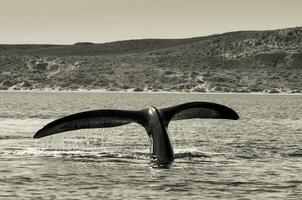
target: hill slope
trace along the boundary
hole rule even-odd
[[[17,89],[51,88],[70,89],[82,88],[87,89],[95,89],[102,88],[113,90],[132,88],[139,90],[146,88],[154,90],[191,91],[257,92],[300,92],[302,88],[302,27],[269,31],[250,31],[234,32],[216,35],[186,39],[152,39],[121,41],[101,44],[85,43],[78,43],[74,45],[0,45],[0,89],[12,88]]]

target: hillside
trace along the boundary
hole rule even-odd
[[[269,31],[248,31],[234,32],[210,36],[185,39],[152,39],[121,41],[99,44],[81,42],[73,45],[0,45],[0,89],[42,89],[46,88],[61,89],[98,89],[117,90],[133,88],[138,91],[145,89],[151,90],[213,92],[302,92],[302,27]]]

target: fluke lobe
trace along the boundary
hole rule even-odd
[[[124,125],[135,122],[143,126],[146,130],[150,138],[151,160],[151,167],[168,168],[174,160],[174,153],[168,134],[168,125],[171,120],[180,120],[196,118],[203,118],[226,119],[236,120],[239,119],[239,115],[233,110],[223,105],[209,102],[190,102],[174,106],[159,109],[152,106],[146,109],[138,110],[112,110],[108,109],[104,110],[93,110],[74,114],[60,118],[48,124],[38,131],[34,136],[34,138],[39,138],[63,132],[81,129],[99,128],[114,127]]]

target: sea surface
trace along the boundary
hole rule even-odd
[[[24,92],[0,91],[0,199],[161,199],[302,199],[302,95],[216,94],[138,93],[62,92]],[[190,101],[208,101],[223,104],[232,108],[240,114],[240,120],[195,119],[172,122],[169,127],[170,134],[176,157],[174,164],[170,169],[154,169],[149,166],[149,139],[144,129],[138,125],[131,124],[114,128],[77,130],[39,139],[32,138],[36,131],[53,120],[66,115],[87,110],[115,108],[122,109],[141,109],[151,105],[161,107],[184,103]]]

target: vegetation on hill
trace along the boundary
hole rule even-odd
[[[93,89],[124,90],[132,88],[136,91],[150,90],[212,92],[268,92],[272,93],[283,92],[302,92],[302,28],[292,28],[272,31],[250,31],[234,32],[204,37],[185,39],[150,39],[122,41],[100,44],[82,42],[71,45],[0,45],[0,89],[42,89],[46,88],[59,89]]]

